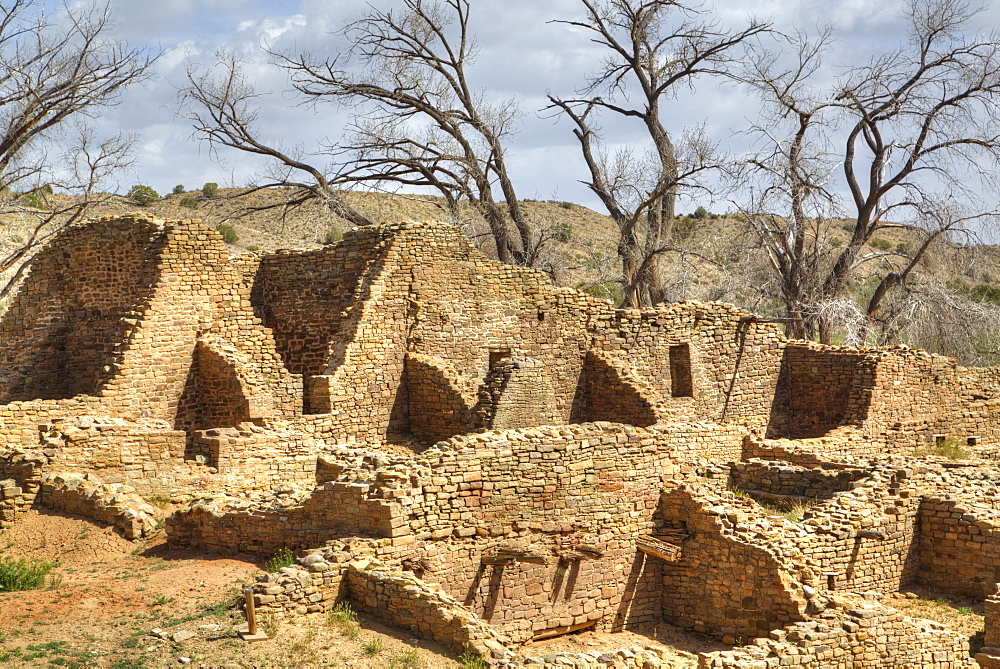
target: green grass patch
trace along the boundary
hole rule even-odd
[[[0,592],[9,592],[40,589],[44,587],[46,576],[59,564],[41,559],[18,559],[0,556]]]
[[[280,571],[283,568],[295,564],[296,560],[294,553],[287,548],[282,548],[271,558],[265,564],[265,570],[272,573]]]
[[[913,455],[920,456],[930,456],[943,457],[950,460],[964,460],[969,459],[972,455],[965,449],[961,440],[950,437],[939,442],[917,450]]]

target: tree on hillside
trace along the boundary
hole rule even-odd
[[[552,105],[570,118],[591,177],[586,183],[601,200],[619,229],[618,255],[622,263],[625,306],[648,306],[668,298],[661,282],[660,256],[673,250],[671,235],[679,189],[697,187],[699,176],[720,166],[714,150],[700,130],[688,130],[677,142],[667,130],[665,104],[682,86],[691,86],[699,76],[728,76],[738,48],[755,36],[767,31],[770,26],[755,20],[739,31],[728,31],[704,16],[697,6],[674,0],[581,0],[585,16],[579,21],[558,21],[584,30],[607,53],[603,62],[574,100],[550,95]],[[603,145],[596,119],[602,113],[615,115],[641,123],[649,142],[644,148],[629,148],[610,153]]]
[[[96,199],[98,189],[131,163],[134,138],[123,134],[102,140],[96,137],[88,122],[92,114],[117,102],[119,93],[126,87],[147,78],[155,57],[147,51],[110,37],[111,19],[108,5],[66,5],[63,16],[48,17],[41,3],[33,0],[15,0],[0,9],[0,182],[3,186],[1,207],[8,221],[18,219],[29,225],[18,241],[0,255],[0,272],[6,275],[0,286],[0,298],[5,297],[19,280],[26,261],[34,251],[61,228],[86,216]],[[54,188],[76,196],[71,203],[57,207],[48,196]],[[55,139],[63,148],[55,151]]]
[[[900,329],[881,313],[893,291],[914,289],[913,274],[936,244],[958,241],[991,215],[978,208],[977,187],[993,188],[992,174],[1000,157],[1000,37],[994,34],[969,36],[962,31],[977,11],[962,0],[911,0],[907,10],[908,40],[900,48],[875,56],[863,65],[849,68],[832,89],[818,90],[811,84],[829,44],[828,31],[811,40],[799,34],[790,39],[797,56],[789,66],[777,53],[761,50],[750,60],[746,78],[771,111],[755,128],[765,148],[747,161],[744,176],[752,179],[756,191],[747,208],[748,218],[767,251],[780,282],[793,334],[831,340],[833,330],[828,308],[843,296],[850,282],[863,270],[878,279],[867,299],[858,338],[867,342],[877,329],[876,344],[891,340]],[[829,215],[844,215],[852,222],[847,240],[837,244],[824,232],[823,218]],[[889,250],[870,247],[877,231],[901,230],[916,242]],[[842,204],[832,195],[838,170],[850,197]]]
[[[468,69],[478,52],[469,25],[469,0],[402,0],[400,11],[372,8],[368,14],[348,24],[337,34],[346,41],[346,48],[338,58],[324,59],[309,53],[296,54],[269,52],[274,62],[289,74],[299,101],[307,106],[333,102],[353,110],[355,119],[345,138],[312,155],[290,154],[268,144],[253,124],[257,116],[256,93],[242,76],[234,59],[223,57],[222,77],[192,71],[184,98],[192,104],[186,113],[197,133],[211,143],[272,158],[276,170],[266,185],[293,185],[299,202],[316,197],[338,204],[334,210],[354,222],[365,223],[360,214],[347,208],[337,190],[361,185],[378,189],[403,186],[436,189],[453,212],[461,202],[469,202],[487,222],[500,260],[521,265],[535,265],[545,236],[533,228],[520,206],[507,166],[506,143],[514,131],[521,112],[512,100],[490,101],[468,80]]]

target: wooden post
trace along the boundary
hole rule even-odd
[[[257,626],[254,603],[253,588],[251,587],[247,587],[243,590],[245,598],[246,614],[249,635],[256,635],[258,631]]]
[[[252,586],[243,588],[245,602],[247,625],[246,629],[238,629],[237,634],[245,641],[257,641],[266,640],[269,638],[266,633],[258,632],[254,602],[254,595]]]

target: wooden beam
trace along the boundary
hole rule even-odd
[[[533,641],[567,634],[587,628],[596,626],[597,620],[587,621],[589,622],[580,623],[575,625],[559,627],[541,631],[534,635],[531,640]]]
[[[671,562],[677,561],[680,557],[681,553],[681,546],[648,536],[639,536],[636,540],[636,546],[638,550],[646,554]]]

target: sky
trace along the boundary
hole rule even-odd
[[[225,186],[244,186],[263,166],[249,156],[211,152],[192,135],[190,124],[178,115],[177,90],[185,84],[187,68],[209,65],[219,50],[240,55],[261,93],[260,130],[265,141],[310,149],[323,140],[336,141],[350,117],[333,106],[306,108],[287,92],[287,80],[259,48],[264,42],[274,50],[334,57],[344,44],[335,33],[345,22],[366,12],[369,4],[360,0],[157,0],[153,2],[109,0],[117,19],[117,36],[161,53],[151,80],[124,93],[119,104],[95,119],[101,133],[128,131],[140,135],[139,161],[131,173],[122,177],[119,187],[122,191],[139,182],[166,194],[177,184],[192,190],[211,180]],[[587,178],[578,145],[568,124],[542,112],[548,94],[571,95],[599,63],[603,53],[581,30],[551,21],[582,17],[580,0],[473,0],[471,23],[480,47],[479,58],[469,74],[473,86],[493,99],[516,99],[524,115],[509,147],[508,160],[519,197],[571,201],[601,209],[581,180]],[[713,11],[725,27],[738,28],[748,20],[747,8],[782,31],[831,24],[838,30],[831,60],[848,62],[859,54],[895,46],[903,41],[902,1],[840,0],[718,0]],[[668,104],[664,119],[672,132],[703,122],[709,137],[723,149],[736,152],[748,146],[744,131],[756,115],[756,104],[744,89],[704,79]],[[642,127],[609,118],[603,125],[604,136],[613,147],[643,140]],[[701,204],[717,212],[730,208],[725,195],[719,190],[681,203],[681,211]],[[1000,3],[993,3],[975,19],[974,28],[986,31],[1000,24]],[[391,0],[371,0],[371,5],[384,9],[400,4]],[[58,8],[58,3],[42,0],[46,7]]]

